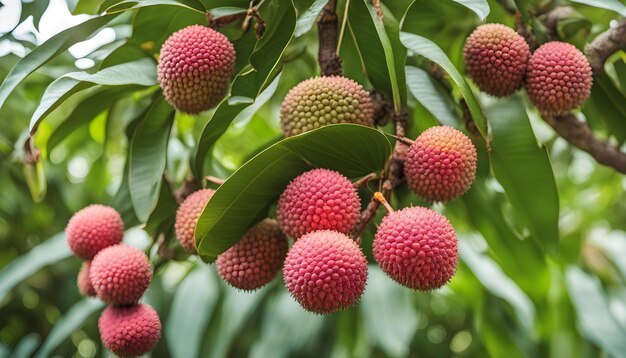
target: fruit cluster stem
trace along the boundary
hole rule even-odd
[[[318,60],[321,70],[322,75],[326,76],[342,74],[342,62],[337,53],[338,41],[338,17],[336,13],[337,0],[329,0],[322,13],[318,21],[319,50],[318,55]]]
[[[622,49],[626,49],[626,19],[621,19],[616,25],[598,36],[586,47],[585,52],[589,60],[594,73],[596,76],[604,74],[604,64],[607,58],[614,53]]]

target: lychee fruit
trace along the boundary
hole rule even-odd
[[[105,302],[122,305],[127,304],[135,304],[142,296],[150,284],[152,277],[152,271],[147,257],[143,251],[129,246],[121,245],[117,245],[105,249],[98,253],[91,264],[89,277],[98,297]]]
[[[423,132],[410,146],[406,154],[404,165],[404,173],[409,187],[417,194],[429,202],[442,201],[447,201],[457,198],[468,190],[475,178],[477,158],[476,148],[468,137],[458,130],[448,126],[434,126]]]
[[[374,257],[384,272],[397,282],[407,287],[424,291],[432,290],[441,287],[447,283],[455,273],[458,259],[458,243],[453,227],[444,216],[430,209],[419,207],[409,207],[386,215],[377,230],[373,244]]]
[[[82,265],[77,278],[77,285],[80,293],[85,296],[92,297],[96,296],[96,293],[89,276],[90,266],[90,261],[85,261]]]
[[[529,46],[523,37],[510,28],[501,24],[485,24],[477,27],[467,39],[464,48],[464,56],[467,73],[481,91],[497,97],[505,97],[511,95],[522,86],[527,67],[528,60],[531,56]]]
[[[368,92],[358,83],[348,78],[339,76],[325,76],[308,79],[300,83],[289,91],[282,104],[280,114],[282,130],[287,137],[303,133],[329,124],[346,123],[359,124],[369,126],[373,126],[373,108]]]
[[[175,108],[185,113],[196,114],[214,107],[224,98],[234,69],[235,59],[235,48],[224,35],[208,27],[197,25],[192,25],[173,33],[165,42],[161,49],[157,69],[159,82],[166,100]]]
[[[86,260],[91,260],[101,250],[107,247],[118,244],[122,241],[124,231],[123,222],[118,212],[114,209],[110,207],[102,205],[90,205],[76,212],[69,221],[65,230],[68,244],[71,250],[76,256]]]
[[[285,285],[294,298],[308,311],[321,314],[331,313],[354,305],[360,298],[365,288],[367,276],[367,260],[358,245],[346,235],[335,231],[323,230],[309,233],[297,240],[288,253],[283,269]]]
[[[196,191],[187,197],[181,204],[177,210],[175,222],[175,234],[182,247],[188,252],[192,254],[197,254],[197,250],[195,246],[195,241],[194,232],[199,217],[211,197],[215,192],[215,190],[209,189],[202,189]]]
[[[124,357],[137,356],[143,355],[151,351],[159,340],[161,333],[161,323],[157,313],[152,307],[146,304],[137,304],[139,305],[121,306],[110,305],[103,311],[99,319],[98,323],[101,339],[105,347],[116,355]]]
[[[279,198],[277,209],[278,222],[283,232],[296,239],[307,233],[318,230],[333,230],[343,233],[348,233],[358,221],[360,212],[360,200],[357,192],[350,180],[339,173],[328,169],[313,169],[302,174],[294,179],[286,188]]]
[[[244,290],[255,290],[267,284],[274,278],[284,262],[288,247],[287,239],[280,229],[276,221],[271,219],[265,219],[248,230],[238,242],[217,258],[217,270],[221,277],[232,286]]]
[[[530,100],[541,112],[552,115],[561,115],[581,106],[590,97],[592,85],[592,70],[588,60],[583,53],[574,46],[568,43],[553,41],[541,45],[530,58],[525,88]]]

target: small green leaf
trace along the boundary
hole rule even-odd
[[[166,325],[164,334],[172,356],[176,358],[198,357],[204,334],[218,298],[219,290],[215,277],[207,265],[198,265],[184,280],[176,290]]]
[[[314,166],[336,170],[351,178],[357,177],[382,170],[391,152],[391,147],[387,138],[384,134],[372,128],[349,124],[338,124],[323,127],[303,134],[285,139],[273,145],[256,156],[240,168],[217,190],[199,218],[196,228],[196,243],[200,256],[206,261],[211,261],[238,241],[250,225],[254,224],[260,214],[280,193],[290,181],[299,174]]]
[[[523,105],[518,96],[510,99],[502,99],[495,103],[487,109],[492,129],[492,149],[490,153],[490,157],[494,174],[503,187],[513,207],[523,223],[545,252],[552,254],[557,252],[559,244],[559,232],[558,228],[559,210],[559,198],[554,176],[546,148],[538,145]]]
[[[97,30],[115,18],[118,15],[105,15],[90,19],[80,24],[67,29],[55,35],[29,53],[19,61],[6,77],[0,88],[0,109],[10,94],[23,79],[53,58],[57,56],[74,44],[84,40]]]
[[[301,36],[310,30],[323,9],[325,7],[329,0],[315,0],[315,2],[298,18],[294,35],[296,38]]]
[[[161,95],[153,103],[136,129],[130,144],[129,155],[130,159],[129,178],[130,196],[138,219],[142,222],[146,222],[157,203],[166,163],[167,144],[175,112]]]
[[[49,85],[44,94],[38,107],[32,117],[30,123],[30,129],[32,135],[40,122],[66,99],[76,92],[81,91],[96,85],[117,86],[130,85],[151,86],[157,84],[156,71],[156,66],[153,60],[147,59],[142,59],[137,61],[122,64],[106,68],[98,72],[91,74],[81,71],[67,74],[57,79]]]
[[[578,267],[574,266],[570,266],[566,272],[566,278],[567,288],[573,305],[578,317],[578,324],[579,330],[584,336],[615,357],[623,356],[626,351],[626,329],[615,320],[615,314],[611,312],[608,300],[602,288],[601,283],[598,278],[586,273]]]
[[[0,271],[0,302],[8,302],[2,299],[13,287],[22,282],[45,266],[56,263],[71,256],[72,254],[66,242],[64,233],[59,233],[40,244],[35,247],[26,254],[15,259]]]
[[[447,72],[454,82],[467,103],[473,119],[483,138],[488,141],[487,121],[484,115],[479,102],[467,82],[442,50],[432,41],[424,37],[414,34],[402,32],[400,38],[403,44],[410,50],[436,63],[440,66]]]
[[[94,299],[85,298],[71,307],[70,310],[63,315],[48,334],[45,340],[35,357],[38,358],[50,357],[56,348],[67,339],[75,332],[84,325],[86,320],[96,312],[102,309],[105,305],[102,301]]]
[[[194,0],[125,0],[107,8],[105,11],[107,13],[115,13],[150,6],[165,5],[182,7],[191,10],[202,13],[206,12],[204,5],[200,1]]]
[[[452,110],[454,104],[449,97],[442,90],[440,85],[435,82],[427,72],[417,67],[406,66],[406,76],[408,88],[416,99],[440,122],[448,125],[452,125],[458,119],[456,114]]]
[[[487,0],[451,0],[458,3],[468,8],[474,12],[479,17],[481,21],[484,21],[489,14],[490,10],[489,4]]]

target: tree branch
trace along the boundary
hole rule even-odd
[[[320,65],[322,75],[326,76],[342,74],[342,63],[340,58],[337,54],[338,36],[338,19],[336,11],[337,0],[329,0],[323,11],[318,22],[319,50],[318,55],[318,61]]]
[[[597,162],[614,168],[620,172],[626,174],[626,154],[622,152],[616,147],[608,143],[601,140],[595,136],[589,126],[584,122],[580,121],[572,114],[556,117],[547,115],[543,116],[544,121],[550,125],[557,133],[571,144],[584,151],[590,154]]]
[[[626,19],[621,19],[616,26],[609,29],[595,38],[585,49],[585,53],[589,60],[594,73],[596,76],[604,74],[604,64],[607,58],[614,53],[622,49],[626,49]]]

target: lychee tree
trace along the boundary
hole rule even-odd
[[[22,1],[1,2],[0,13],[7,20],[0,44],[0,120],[4,124],[0,139],[0,240],[8,249],[0,255],[0,355],[35,356],[155,355],[180,357],[385,356],[622,356],[626,350],[625,292],[626,218],[626,121],[626,5],[619,1],[579,0],[135,0]],[[67,6],[76,18],[67,13],[63,31],[45,32]]]

